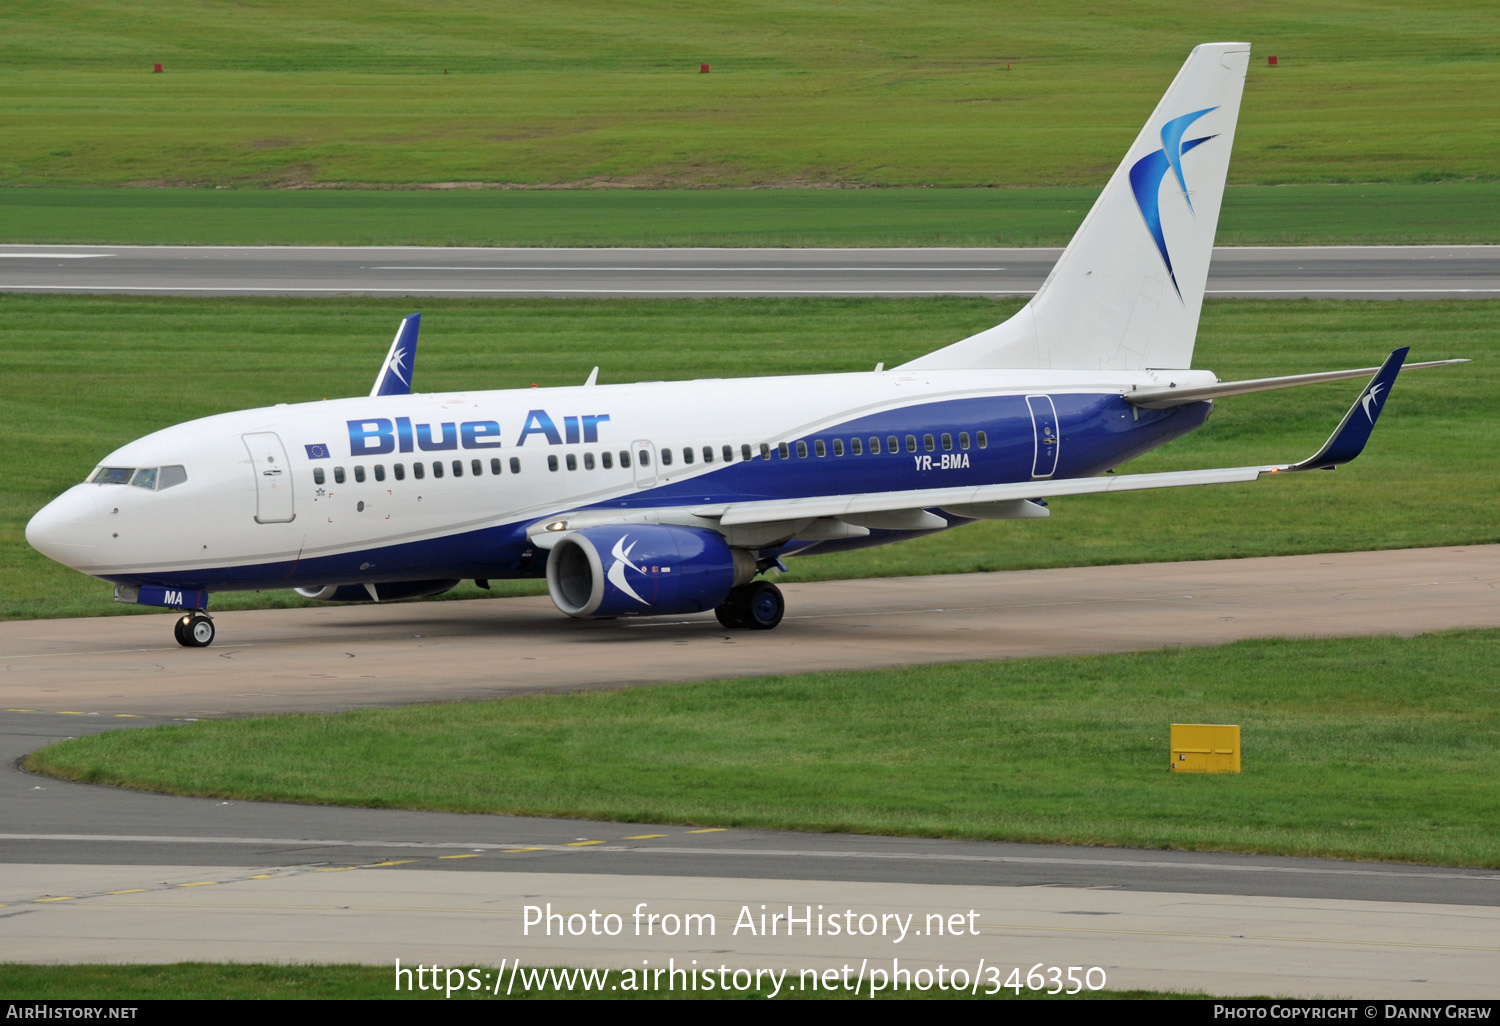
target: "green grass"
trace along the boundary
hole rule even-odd
[[[1398,345],[1412,345],[1412,360],[1470,356],[1472,365],[1405,374],[1367,452],[1345,470],[1254,484],[1057,500],[1047,521],[979,524],[934,537],[862,552],[792,561],[793,581],[1500,541],[1500,478],[1486,471],[1500,442],[1500,376],[1492,305],[1483,302],[1381,303],[1211,301],[1205,307],[1196,362],[1229,379],[1372,365]],[[24,543],[24,523],[47,501],[81,479],[111,450],[160,427],[226,410],[365,393],[397,320],[413,306],[403,300],[163,299],[0,295],[7,340],[0,352],[0,420],[10,428],[0,459],[0,615],[6,618],[120,613],[107,586],[47,560]],[[578,383],[598,362],[602,381],[856,370],[906,360],[1003,319],[1018,303],[968,299],[894,300],[784,299],[676,301],[427,300],[417,386],[427,391]],[[1345,383],[1223,400],[1206,428],[1130,465],[1140,471],[1282,462],[1314,452],[1357,392],[1358,384]],[[290,592],[216,594],[215,609],[297,602]]]
[[[1231,179],[1237,183],[1494,180],[1500,157],[1492,98],[1500,92],[1500,9],[1482,0],[1415,5],[1395,0],[1199,4],[1152,0],[1114,7],[1064,8],[1043,0],[1017,0],[1000,11],[980,0],[933,5],[865,0],[829,5],[773,0],[728,5],[590,0],[567,4],[442,5],[380,0],[354,6],[326,1],[167,5],[71,0],[33,0],[9,5],[0,50],[0,90],[8,101],[0,135],[0,184],[266,186],[477,182],[539,185],[665,187],[828,185],[1092,185],[1108,173],[1194,44],[1212,39],[1248,39],[1254,46]]]
[[[488,702],[223,721],[107,733],[65,742],[27,757],[26,768],[88,781],[223,798],[728,826],[1247,852],[1500,867],[1500,685],[1492,671],[1500,657],[1500,629],[1416,637],[1274,641],[1118,655],[762,678]],[[1168,725],[1173,722],[1237,723],[1243,729],[1243,773],[1211,776],[1170,774]]]
[[[1017,189],[535,190],[348,190],[0,188],[0,240],[15,243],[293,245],[870,247],[875,246],[1061,246],[1069,240],[1097,195],[1097,186]],[[1217,237],[1220,245],[1491,243],[1500,238],[1500,182],[1230,187]]]

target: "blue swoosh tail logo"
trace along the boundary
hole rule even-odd
[[[1180,299],[1181,295],[1161,223],[1160,194],[1161,183],[1169,170],[1173,172],[1190,210],[1194,212],[1183,169],[1182,156],[1215,136],[1208,136],[1184,141],[1183,136],[1193,122],[1218,108],[1210,107],[1171,119],[1161,129],[1162,148],[1146,155],[1132,165],[1129,175],[1132,190],[1148,231],[1153,239]]]

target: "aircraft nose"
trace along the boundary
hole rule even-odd
[[[96,550],[99,516],[99,510],[91,495],[81,495],[76,487],[51,502],[31,518],[26,527],[25,536],[28,543],[35,549],[55,561],[74,568],[92,564]]]

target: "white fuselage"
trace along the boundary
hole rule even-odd
[[[158,431],[110,453],[100,468],[183,467],[186,481],[160,490],[120,483],[77,484],[35,516],[26,533],[38,550],[86,573],[115,581],[210,588],[266,588],[439,577],[533,575],[540,570],[526,558],[526,526],[582,508],[671,509],[717,502],[1051,478],[1096,473],[1197,425],[1165,413],[1143,417],[1118,398],[1124,391],[1166,383],[1152,371],[892,371],[888,372],[354,398],[226,413]],[[1052,396],[1058,423],[1041,424],[1026,397]],[[1173,381],[1214,380],[1207,372],[1173,372]]]

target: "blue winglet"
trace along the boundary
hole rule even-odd
[[[1310,458],[1287,468],[1290,471],[1329,469],[1351,461],[1361,453],[1367,442],[1410,347],[1402,347],[1392,352],[1377,371],[1321,450]]]
[[[414,313],[404,318],[392,343],[384,363],[372,389],[370,396],[403,395],[411,393],[411,378],[417,347],[420,318],[420,313]]]

